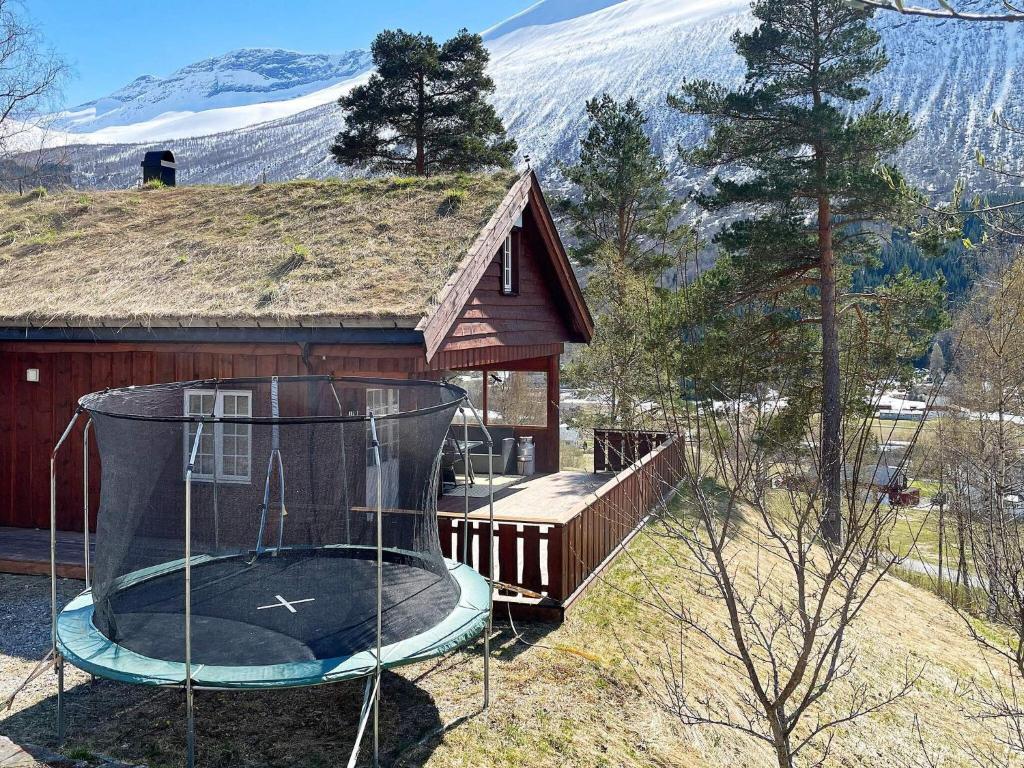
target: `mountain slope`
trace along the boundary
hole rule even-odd
[[[668,108],[664,96],[686,78],[708,78],[731,84],[739,83],[743,69],[730,44],[732,31],[752,24],[745,1],[741,0],[545,0],[485,32],[496,89],[493,100],[511,134],[544,175],[552,176],[555,161],[573,159],[584,122],[584,101],[606,91],[618,97],[635,96],[648,113],[655,146],[674,163],[677,145],[689,146],[701,139],[702,127]],[[1019,94],[1024,78],[1024,48],[1017,25],[982,25],[908,18],[884,13],[874,22],[882,33],[892,64],[871,86],[888,106],[908,111],[919,128],[919,137],[898,158],[915,181],[942,190],[973,164],[976,146],[990,158],[1022,155],[1021,138],[1001,135],[990,128],[990,113],[997,108],[1024,126],[1024,105]],[[105,145],[75,148],[79,181],[124,187],[135,180],[140,147],[110,146],[109,142],[147,141],[169,146],[179,155],[186,181],[250,181],[266,173],[269,178],[330,175],[340,172],[327,158],[327,146],[342,124],[335,98],[366,75],[365,71],[300,97],[172,116],[83,134],[83,140]],[[676,167],[676,183],[689,185],[688,169]]]
[[[106,97],[82,104],[58,116],[53,127],[68,132],[90,134],[89,141],[127,140],[175,138],[237,128],[296,113],[337,97],[329,92],[310,100],[301,98],[323,91],[367,70],[371,63],[369,51],[357,50],[338,55],[306,54],[277,49],[242,49],[189,65],[163,79],[146,74]],[[257,109],[237,110],[252,105],[260,105]],[[275,106],[273,102],[288,103]]]

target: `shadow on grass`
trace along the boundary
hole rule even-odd
[[[531,651],[534,646],[548,646],[551,642],[548,637],[553,632],[558,629],[558,624],[554,622],[528,621],[510,621],[507,604],[496,603],[494,621],[495,636],[491,644],[493,658],[505,662],[512,661],[522,654]]]
[[[660,517],[672,527],[672,523],[689,527],[697,522],[705,511],[709,513],[717,524],[725,523],[727,513],[730,517],[730,525],[734,526],[744,521],[748,515],[745,505],[736,500],[730,507],[730,491],[717,480],[707,478],[699,483],[703,502],[698,501],[692,488],[684,481],[677,487],[677,491],[668,504],[661,512]],[[703,511],[699,506],[702,503],[707,506]]]
[[[272,691],[197,691],[195,698],[197,765],[208,768],[248,768],[282,766],[309,768],[329,768],[346,765],[356,735],[365,679],[314,687]],[[66,700],[67,722],[63,753],[79,756],[89,753],[112,756],[130,762],[142,761],[150,768],[168,768],[185,764],[185,711],[183,690],[128,685],[101,679],[94,683],[83,682],[68,689]],[[380,715],[381,765],[422,766],[444,735],[444,725],[432,696],[413,681],[387,671],[383,676]],[[0,731],[17,743],[56,748],[56,692],[37,704],[0,721]],[[359,766],[372,764],[372,720],[363,738]],[[459,658],[474,659],[458,653],[447,660],[458,665]]]

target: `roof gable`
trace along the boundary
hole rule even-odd
[[[557,280],[551,291],[561,300],[572,334],[567,341],[590,342],[593,332],[593,322],[570,262],[562,244],[535,174],[531,171],[521,176],[509,192],[438,295],[436,306],[416,327],[423,332],[428,360],[432,358],[445,341],[493,260],[495,254],[521,214],[529,205],[543,244],[541,257],[547,261]]]

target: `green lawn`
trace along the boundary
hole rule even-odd
[[[869,427],[882,445],[892,440],[907,442],[912,441],[920,426],[922,437],[935,430],[937,423],[936,419],[926,420],[922,427],[921,422],[906,420],[898,420],[873,418]]]
[[[889,547],[894,554],[937,566],[939,559],[939,509],[935,505],[928,508],[899,508],[889,539]],[[947,512],[944,523],[944,540],[942,558],[947,569],[955,568],[959,558],[959,552],[954,517]],[[922,500],[926,499],[936,491],[922,489]],[[933,483],[913,483],[920,486],[933,486]],[[971,553],[967,552],[967,562],[971,561]]]

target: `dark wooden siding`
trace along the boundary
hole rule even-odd
[[[0,526],[49,528],[49,463],[52,450],[82,395],[109,387],[209,378],[307,374],[363,375],[402,378],[437,376],[437,370],[456,367],[454,363],[470,366],[535,357],[538,353],[558,356],[562,345],[482,348],[446,353],[428,364],[420,348],[318,345],[303,350],[299,345],[206,345],[160,344],[137,345],[116,344],[0,342]],[[82,496],[82,426],[77,427],[58,457],[58,527],[62,530],[82,530],[84,504]],[[93,445],[90,461],[90,506],[93,529],[99,500],[99,458]],[[40,369],[39,383],[26,381],[26,369]]]
[[[0,381],[3,385],[0,400],[0,525],[44,528],[49,526],[49,461],[54,445],[68,423],[81,396],[104,388],[191,379],[265,374],[292,375],[304,367],[297,353],[256,355],[245,349],[236,354],[226,351],[121,351],[110,345],[79,345],[80,352],[42,344],[10,344],[0,346]],[[58,456],[58,527],[64,530],[81,530],[84,507],[82,495],[82,429],[77,427]],[[94,445],[90,455],[90,506],[93,528],[99,493],[99,458]],[[26,370],[32,368],[39,369],[39,382],[26,381]]]
[[[561,344],[573,337],[570,326],[552,286],[556,284],[548,256],[529,208],[524,211],[519,253],[518,291],[514,296],[501,293],[501,253],[496,251],[483,276],[470,296],[440,348],[441,352],[508,345],[540,345]]]

